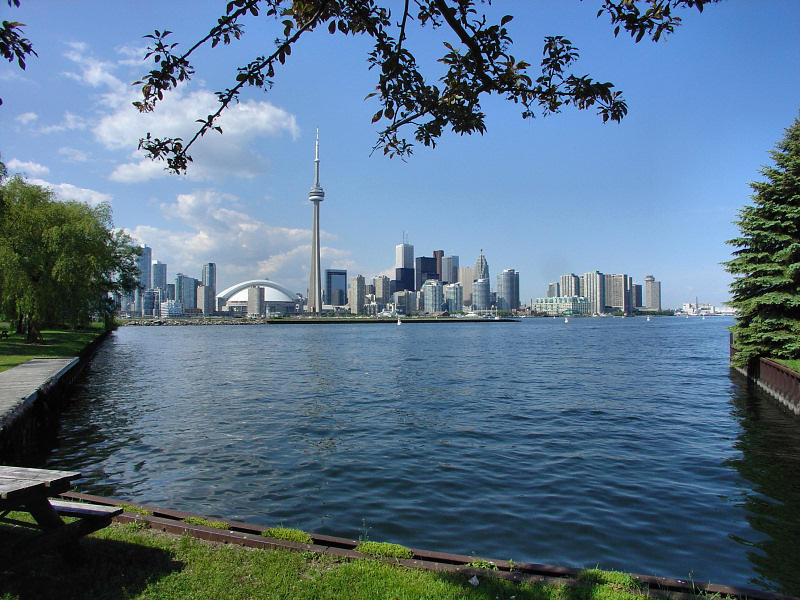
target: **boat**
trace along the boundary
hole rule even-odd
[[[568,323],[569,322],[567,317],[564,318],[564,323]]]
[[[647,316],[646,321],[649,322],[651,321],[651,317],[649,316]]]
[[[399,326],[400,326],[402,322],[401,321],[400,317],[398,316],[396,325]]]

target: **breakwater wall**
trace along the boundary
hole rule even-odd
[[[78,357],[66,358],[36,358],[16,367],[0,373],[0,464],[23,465],[51,445],[58,429],[58,417],[67,396],[69,386],[80,376],[100,343],[108,336],[109,332],[105,332],[81,351]]]
[[[748,379],[748,382],[758,390],[776,400],[785,408],[796,416],[800,416],[800,373],[793,370],[773,360],[766,358],[762,358],[745,368],[733,366],[735,370]],[[732,344],[733,339],[731,335],[731,358],[733,358],[735,351]]]

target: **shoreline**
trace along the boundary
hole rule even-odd
[[[172,319],[134,319],[122,322],[119,326],[199,326],[222,325],[268,325],[339,324],[397,324],[398,320],[391,318],[329,317],[331,318],[320,317],[318,318],[196,318]],[[401,324],[426,323],[500,323],[519,322],[520,318],[504,317],[487,319],[481,318],[431,317],[409,317],[400,319]]]

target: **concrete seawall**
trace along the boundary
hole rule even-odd
[[[78,357],[62,358],[36,358],[16,367],[0,373],[0,464],[14,465],[23,463],[32,455],[45,448],[55,435],[58,427],[58,416],[63,404],[65,391],[80,375],[97,347],[106,337],[106,332],[85,348]]]

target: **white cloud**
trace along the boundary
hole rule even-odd
[[[104,117],[94,129],[95,138],[108,149],[130,149],[132,161],[116,166],[110,177],[113,181],[130,182],[143,181],[168,176],[162,163],[154,163],[137,151],[138,141],[148,130],[158,137],[179,137],[189,140],[198,126],[197,117],[213,113],[218,107],[216,96],[210,92],[202,90],[185,94],[179,89],[169,94],[153,113],[141,114],[127,103]],[[248,178],[267,172],[268,160],[253,150],[252,143],[258,138],[288,133],[294,138],[300,133],[294,115],[267,102],[248,100],[230,107],[218,122],[224,133],[210,132],[191,149],[193,160],[187,175],[190,180],[218,179],[229,175]]]
[[[16,116],[16,120],[23,125],[26,125],[34,121],[38,118],[37,114],[33,112],[26,112]]]
[[[170,276],[178,272],[197,277],[203,263],[211,261],[216,263],[218,268],[218,289],[249,279],[267,277],[297,292],[306,293],[311,234],[309,230],[275,226],[252,217],[237,207],[237,199],[233,196],[210,190],[178,195],[175,201],[161,204],[159,210],[161,214],[176,223],[176,228],[168,229],[149,226],[139,226],[129,231],[134,237],[152,247],[154,257],[168,264]],[[337,264],[351,265],[349,252],[323,246],[322,253],[325,258],[336,257]]]
[[[58,154],[64,157],[65,160],[69,162],[86,162],[89,160],[89,156],[84,152],[80,150],[74,148],[68,147],[62,147],[58,149]]]
[[[57,199],[63,201],[73,201],[86,203],[94,207],[101,202],[111,202],[112,196],[108,194],[85,188],[81,188],[68,183],[53,184],[44,180],[30,177],[27,181],[33,184],[49,188],[53,191]]]
[[[9,172],[14,173],[18,172],[28,176],[44,176],[50,173],[49,167],[34,162],[26,161],[22,161],[15,159],[10,159],[6,165]]]
[[[50,133],[74,130],[79,130],[86,129],[87,125],[87,121],[82,117],[68,111],[64,113],[64,117],[61,123],[40,128],[40,133]]]
[[[81,42],[73,42],[68,44],[69,50],[65,53],[65,57],[74,62],[78,66],[79,72],[65,72],[64,76],[94,88],[102,88],[108,90],[102,97],[103,103],[109,106],[114,107],[124,103],[128,92],[128,86],[111,72],[115,67],[114,63],[100,60],[91,55],[86,44]]]

